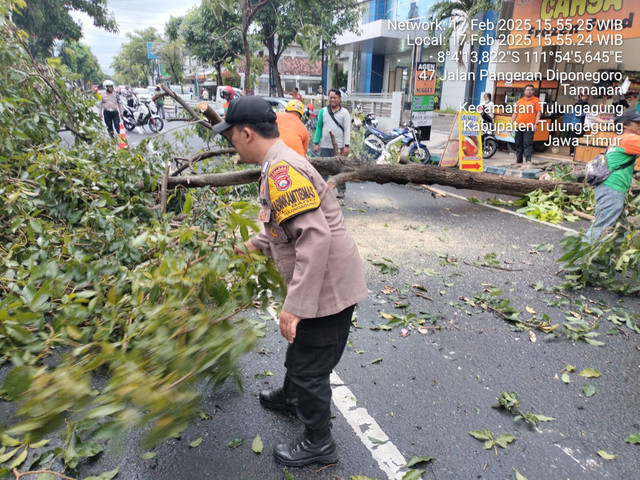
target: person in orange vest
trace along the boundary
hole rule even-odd
[[[227,101],[223,104],[224,110],[225,115],[226,115],[229,105],[230,101],[234,99],[235,93],[234,89],[230,86],[224,86],[220,88],[222,89],[221,90],[220,97]]]
[[[534,86],[530,84],[525,86],[524,91],[524,96],[516,104],[512,116],[512,123],[515,123],[515,140],[517,163],[523,163],[523,157],[527,164],[531,162],[533,146],[533,137],[540,119],[542,111],[539,98],[534,96]]]
[[[276,112],[276,120],[280,133],[280,137],[284,142],[288,146],[294,150],[302,156],[306,157],[309,141],[309,133],[301,119],[304,111],[303,103],[295,99],[288,102],[284,112]]]

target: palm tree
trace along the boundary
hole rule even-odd
[[[469,74],[473,69],[471,60],[475,46],[472,41],[472,34],[479,32],[473,30],[471,20],[476,17],[488,11],[499,11],[502,0],[441,0],[433,5],[429,11],[433,20],[444,21],[449,20],[449,26],[445,32],[444,37],[443,48],[448,49],[452,35],[457,35],[458,49],[458,63],[461,67],[465,65],[463,54],[467,41],[470,47],[470,54],[467,60],[467,73]],[[468,74],[467,88],[466,99],[469,104],[473,101],[474,77]]]

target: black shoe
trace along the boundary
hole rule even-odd
[[[295,414],[297,409],[297,398],[287,395],[282,388],[275,388],[277,389],[265,390],[259,394],[260,403],[263,407],[274,410],[285,411],[289,411]]]
[[[288,444],[278,444],[274,450],[274,457],[277,463],[287,466],[298,467],[314,463],[319,463],[328,464],[337,461],[337,447],[330,433],[319,440],[312,440],[309,436],[305,435],[298,439]]]

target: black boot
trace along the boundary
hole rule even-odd
[[[274,389],[261,391],[259,397],[261,405],[266,408],[281,411],[289,411],[295,414],[297,409],[297,398],[288,394],[282,387]]]
[[[324,433],[320,434],[308,431],[303,436],[288,444],[280,444],[275,447],[274,452],[274,457],[277,463],[287,466],[298,467],[318,462],[325,464],[334,463],[337,459],[337,446],[334,441],[328,428]]]

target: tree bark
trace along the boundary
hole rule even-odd
[[[584,186],[578,183],[566,182],[555,182],[504,176],[486,173],[475,173],[429,165],[412,164],[408,165],[391,164],[387,165],[379,165],[343,157],[315,157],[308,160],[320,173],[332,175],[329,181],[336,185],[351,181],[369,181],[381,184],[388,183],[406,184],[410,183],[427,185],[434,184],[459,188],[513,196],[520,196],[538,189],[549,192],[561,186],[567,194],[578,195]],[[238,185],[258,181],[260,174],[259,168],[228,173],[169,178],[169,188],[181,185],[187,187],[198,187]]]
[[[207,102],[203,101],[198,104],[198,109],[207,119],[210,125],[212,126],[222,122],[222,119],[217,113]],[[233,145],[231,141],[231,132],[228,130],[221,133],[222,136],[229,141],[230,144]]]

